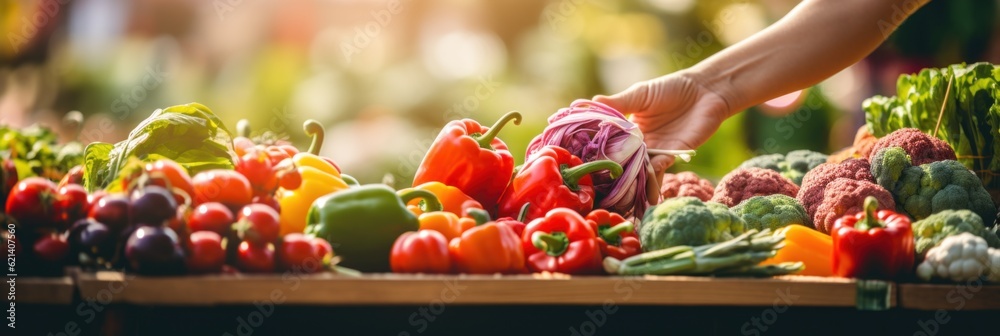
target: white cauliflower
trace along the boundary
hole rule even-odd
[[[934,278],[939,278],[957,282],[971,281],[991,272],[993,277],[1000,277],[1000,270],[993,272],[993,268],[1000,268],[1000,251],[989,248],[986,241],[982,238],[967,232],[961,234],[947,237],[928,251],[925,259],[917,268],[916,272],[918,277],[926,282]]]

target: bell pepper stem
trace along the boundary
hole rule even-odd
[[[616,162],[609,160],[599,160],[595,161],[584,163],[574,167],[562,169],[563,182],[573,190],[577,190],[579,181],[583,177],[591,173],[604,170],[610,170],[612,178],[616,178],[623,173],[622,167]]]
[[[360,184],[358,180],[352,176],[345,174],[341,174],[340,177],[347,185],[352,186],[360,186]]]
[[[488,212],[482,209],[476,208],[468,208],[466,211],[468,217],[475,220],[477,226],[490,222],[490,216]]]
[[[315,155],[319,155],[325,136],[325,131],[321,123],[313,119],[310,119],[305,121],[303,125],[303,129],[306,134],[312,138],[308,151],[310,153]]]
[[[530,202],[526,202],[521,208],[518,215],[517,220],[519,222],[524,223],[525,220],[527,216],[529,208],[531,204]]]
[[[249,120],[245,119],[241,119],[236,123],[237,135],[246,138],[250,138],[251,134],[251,129]]]
[[[864,210],[865,214],[863,218],[856,223],[855,228],[862,231],[866,231],[873,228],[884,227],[878,220],[876,213],[878,206],[878,202],[876,198],[871,196],[867,196],[864,202]]]
[[[564,254],[568,248],[569,242],[564,232],[558,232],[548,233],[537,231],[531,235],[533,245],[540,250],[545,251],[550,256],[556,257]]]
[[[420,189],[415,189],[414,188],[401,190],[397,194],[405,205],[411,201],[411,200],[419,198],[423,200],[423,206],[421,210],[425,212],[429,212],[442,211],[443,207],[436,195],[426,190]]]
[[[479,144],[480,148],[493,150],[492,143],[493,139],[495,139],[499,132],[506,124],[512,120],[515,125],[519,125],[523,116],[518,112],[512,111],[503,116],[492,126],[489,129],[486,133],[479,136],[472,136]]]
[[[601,231],[601,237],[607,242],[615,242],[620,241],[620,235],[624,233],[629,233],[634,231],[634,227],[633,223],[626,221],[607,228]]]

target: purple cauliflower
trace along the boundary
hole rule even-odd
[[[670,198],[686,196],[692,196],[704,201],[708,201],[712,199],[714,192],[714,187],[710,181],[701,178],[696,174],[692,172],[682,172],[675,174],[664,174],[660,192],[664,200]]]
[[[954,151],[949,144],[939,139],[926,134],[915,128],[904,128],[892,132],[879,139],[871,149],[867,157],[870,161],[874,155],[882,149],[897,146],[903,148],[906,152],[911,157],[912,165],[917,166],[933,162],[945,160],[957,160],[956,155]]]
[[[824,163],[811,170],[803,177],[801,185],[796,197],[805,208],[807,213],[811,218],[815,218],[816,211],[824,197],[824,191],[828,184],[838,178],[845,178],[862,181],[874,182],[874,178],[870,172],[870,164],[865,159],[857,159],[851,158],[838,163]]]
[[[725,176],[716,187],[711,201],[724,204],[729,207],[733,207],[746,199],[756,196],[766,196],[776,194],[781,194],[793,197],[799,192],[799,186],[776,171],[768,169],[753,167],[736,169]]]
[[[864,211],[863,204],[866,197],[873,196],[878,200],[878,210],[890,210],[895,211],[895,204],[892,194],[880,186],[872,182],[847,178],[837,178],[828,184],[824,190],[823,197],[813,217],[813,224],[818,231],[829,234],[833,227],[836,220],[846,215],[852,215]]]

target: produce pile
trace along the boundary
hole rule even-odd
[[[884,100],[889,118],[872,109],[879,96],[866,103],[870,121],[880,120],[859,130],[854,145],[830,155],[806,150],[764,155],[747,160],[715,183],[692,172],[667,173],[658,187],[639,128],[612,107],[581,99],[551,116],[547,128],[531,142],[523,162],[517,162],[500,136],[504,129],[519,124],[523,116],[511,111],[488,127],[470,118],[447,122],[420,163],[412,185],[398,190],[387,184],[359,184],[328,157],[318,156],[324,128],[317,121],[307,120],[302,129],[313,141],[305,152],[274,136],[249,137],[249,125],[241,120],[235,135],[205,106],[195,103],[156,110],[118,144],[92,143],[81,150],[44,140],[27,156],[25,139],[39,139],[40,129],[2,130],[4,217],[15,225],[4,234],[17,243],[14,253],[36,274],[57,274],[64,265],[78,265],[88,269],[120,269],[146,275],[169,275],[229,272],[363,272],[501,274],[552,272],[571,274],[734,276],[758,277],[791,274],[897,280],[950,281],[1000,278],[1000,241],[994,224],[998,211],[968,155],[982,155],[984,133],[967,131],[960,113],[972,113],[993,97],[995,81],[968,81],[964,76],[987,76],[982,65],[974,65],[952,89],[953,99],[919,98],[924,109],[946,100],[954,113],[944,115],[942,138],[937,138],[912,116],[918,105]],[[992,88],[975,93],[975,104],[963,103],[969,89]],[[690,160],[694,151],[658,150]],[[907,93],[934,96],[937,86]],[[901,87],[918,77],[903,76]]]

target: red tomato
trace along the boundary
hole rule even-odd
[[[259,195],[253,197],[251,204],[261,204],[266,205],[270,207],[276,211],[280,213],[280,204],[275,197],[268,195],[263,196]]]
[[[34,253],[37,258],[45,262],[56,263],[64,261],[68,255],[69,251],[69,244],[65,239],[55,234],[51,234],[38,239],[33,246]]]
[[[274,272],[275,268],[275,263],[273,246],[269,244],[265,245],[257,245],[242,241],[238,248],[237,261],[237,267],[240,271],[250,273],[267,273]]]
[[[162,159],[145,165],[145,172],[151,176],[161,176],[169,182],[169,190],[175,194],[175,199],[178,204],[185,204],[186,198],[178,194],[173,188],[177,188],[187,194],[187,198],[191,198],[191,202],[195,196],[195,191],[191,177],[188,174],[186,169],[179,164],[171,160]],[[160,185],[166,187],[166,185]]]
[[[444,235],[437,231],[431,230],[422,230],[414,232],[406,232],[399,236],[392,247],[390,261],[392,271],[398,273],[449,273],[452,267],[448,247],[448,242]]]
[[[241,174],[235,171],[218,169],[198,173],[193,179],[195,194],[194,200],[196,205],[208,202],[219,202],[231,208],[239,209],[241,207],[250,203],[252,199],[252,190],[249,181]]]
[[[87,198],[86,213],[89,214],[93,207],[99,202],[101,198],[107,196],[107,193],[103,190],[99,190],[89,194]]]
[[[54,203],[57,195],[56,184],[46,179],[39,177],[29,177],[17,183],[8,196],[5,207],[5,213],[10,216],[16,218],[22,225],[37,225],[37,227],[54,226],[58,221],[58,217],[54,212]]]
[[[272,195],[277,187],[278,181],[272,169],[273,165],[270,157],[267,152],[259,151],[244,154],[236,163],[236,171],[242,174],[250,182],[255,195]]]
[[[203,231],[209,231],[214,232],[223,237],[227,236],[232,226],[235,221],[235,217],[228,207],[218,202],[208,202],[200,205],[192,212],[187,220],[188,227],[192,232]]]
[[[312,239],[300,233],[292,233],[284,236],[278,252],[278,265],[282,271],[294,271],[304,273],[315,273],[323,269],[321,252],[323,248],[313,244]]]
[[[262,204],[251,204],[246,206],[240,211],[236,226],[241,239],[254,245],[265,245],[278,239],[280,228],[278,212],[269,206]]]
[[[83,181],[83,175],[84,173],[82,165],[78,165],[71,168],[64,176],[60,181],[58,185],[58,188],[71,184],[82,185]]]
[[[58,225],[60,229],[65,229],[78,220],[85,218],[89,212],[88,199],[89,196],[84,188],[78,184],[68,184],[58,189],[56,200],[54,204],[55,214],[58,218]]]
[[[302,182],[302,177],[300,172],[296,169],[292,169],[279,173],[279,184],[281,188],[288,190],[293,190],[297,189],[301,186]]]
[[[285,151],[277,147],[272,146],[265,149],[265,150],[269,157],[271,158],[272,162],[279,162],[285,159],[291,158],[291,156]]]
[[[211,231],[198,231],[191,234],[186,245],[187,249],[186,264],[189,272],[198,274],[207,273],[217,273],[221,271],[225,261],[225,251],[222,246],[222,239],[220,235]]]
[[[286,153],[289,157],[291,157],[298,153],[299,153],[299,149],[291,145],[276,145],[273,147],[276,147],[280,149]]]
[[[331,246],[325,239],[317,237],[312,237],[311,241],[318,256],[325,262],[327,258],[333,258],[333,250]]]
[[[240,136],[233,139],[233,144],[234,150],[239,157],[241,157],[252,150],[251,149],[255,147],[255,143],[250,139],[246,137]]]

